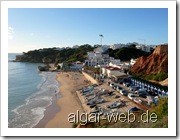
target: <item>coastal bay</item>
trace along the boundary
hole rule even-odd
[[[49,108],[52,103],[54,97],[55,91],[58,91],[59,85],[59,84],[56,80],[56,73],[48,72],[38,72],[37,67],[42,64],[37,63],[17,62],[10,61],[15,59],[16,54],[8,54],[8,60],[9,58],[8,67],[8,120],[8,127],[11,128],[31,128],[35,126],[44,116],[44,112],[46,112],[46,108]]]

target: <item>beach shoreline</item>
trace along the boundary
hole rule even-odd
[[[57,103],[56,99],[53,99],[51,105],[50,105],[47,107],[46,107],[43,118],[32,128],[44,128],[48,121],[49,121],[53,118],[54,118],[55,115],[60,111],[60,107],[56,105],[58,104]]]
[[[74,125],[69,122],[68,121],[68,115],[71,113],[75,113],[78,111],[77,110],[81,113],[85,112],[84,111],[83,107],[77,95],[76,91],[82,88],[88,84],[89,83],[85,82],[87,80],[83,74],[79,72],[58,72],[56,77],[58,77],[56,79],[60,84],[58,96],[61,96],[55,100],[53,100],[51,105],[48,107],[47,107],[43,117],[40,121],[34,128],[72,128],[73,126]]]
[[[35,126],[32,127],[35,128],[44,128],[47,122],[52,119],[55,115],[56,113],[60,111],[60,109],[57,105],[57,101],[61,96],[59,93],[59,91],[55,89],[55,92],[56,92],[58,92],[54,94],[54,93],[53,91],[52,95],[53,93],[54,95],[52,97],[50,103],[50,105],[49,105],[45,108],[44,115]],[[57,80],[57,79],[57,78],[53,80],[56,80],[58,83],[58,89],[60,85],[60,84]],[[58,74],[54,74],[56,75]],[[58,76],[54,76],[56,77]]]

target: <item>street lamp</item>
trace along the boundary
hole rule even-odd
[[[105,37],[101,34],[99,35],[101,39],[101,48],[102,46],[102,38]]]

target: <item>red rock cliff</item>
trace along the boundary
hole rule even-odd
[[[157,46],[153,53],[147,57],[141,56],[143,57],[138,58],[136,62],[130,70],[133,73],[139,75],[139,74],[144,75],[152,74],[156,74],[160,72],[163,72],[168,73],[168,45],[160,45],[158,46]]]

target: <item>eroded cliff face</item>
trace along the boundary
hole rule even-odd
[[[133,65],[131,69],[130,68],[131,73],[138,75],[143,75],[156,74],[162,72],[168,73],[168,45],[160,45],[158,46],[157,46],[153,53],[151,55],[147,56],[148,57],[143,56],[137,59],[136,63]]]

